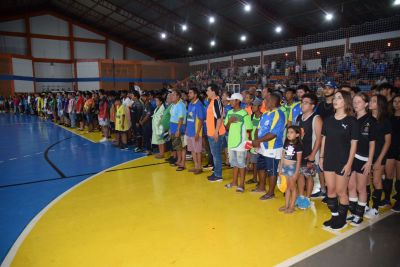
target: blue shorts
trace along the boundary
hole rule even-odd
[[[288,177],[292,177],[294,175],[296,168],[296,164],[292,164],[294,165],[288,165],[284,166],[283,164],[282,169],[282,174]]]
[[[276,176],[279,163],[279,159],[277,159],[266,157],[260,154],[259,155],[257,162],[257,170],[264,170],[266,171],[268,176]]]

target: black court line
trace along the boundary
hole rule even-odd
[[[51,148],[64,141],[72,138],[73,136],[66,138],[58,141],[49,146],[45,151],[44,155],[45,159],[51,166],[62,178],[66,178],[67,176],[51,161],[48,156],[48,153]]]
[[[26,185],[39,183],[53,181],[66,179],[73,178],[90,175],[94,175],[100,172],[90,172],[92,173],[87,173],[69,176],[54,178],[33,181],[15,184],[4,185],[0,186],[0,189],[3,188],[13,187]],[[147,164],[136,166],[129,167],[116,169],[113,169],[105,171],[106,172],[112,172],[138,168],[151,166],[158,165],[166,164],[168,162],[163,162],[161,163]]]

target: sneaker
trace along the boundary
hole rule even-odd
[[[323,226],[326,227],[330,228],[333,223],[336,216],[332,216],[330,219],[324,222],[323,221]]]
[[[222,177],[218,177],[213,175],[207,179],[211,182],[219,182],[223,181],[223,178]]]
[[[106,142],[109,140],[105,137],[103,138],[98,142],[102,143]]]
[[[381,200],[381,202],[379,206],[379,208],[383,208],[386,207],[391,206],[391,202],[388,200],[385,199]]]
[[[400,200],[396,201],[391,210],[392,211],[396,213],[400,213],[400,201],[398,201]]]
[[[351,220],[350,225],[357,227],[360,226],[363,221],[363,217],[362,219],[360,216],[354,215],[352,221]]]
[[[374,208],[370,208],[366,213],[365,211],[364,217],[368,219],[373,219],[379,216],[379,214],[378,210]]]
[[[324,198],[324,193],[321,191],[319,191],[313,194],[311,194],[311,198]]]
[[[329,227],[333,230],[337,231],[343,229],[347,227],[347,222],[345,221],[346,222],[338,223],[334,223]]]
[[[143,152],[143,149],[139,148],[135,148],[134,151],[136,153]]]
[[[395,200],[400,200],[400,194],[398,193],[397,193],[391,197]]]
[[[295,203],[295,206],[298,206],[301,201],[301,196],[299,196],[301,195],[297,196]]]
[[[298,206],[299,208],[300,209],[304,210],[310,208],[311,204],[310,200],[308,200],[310,199],[306,197],[302,197],[302,199],[300,199],[300,202]]]
[[[328,198],[328,197],[326,194],[322,200],[323,203],[327,204]]]
[[[213,169],[213,165],[206,164],[208,165],[203,166],[203,169],[209,170]]]
[[[346,221],[353,221],[353,219],[357,216],[351,213],[348,213],[350,214],[346,217]]]

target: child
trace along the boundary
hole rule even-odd
[[[230,188],[237,185],[237,192],[243,193],[244,191],[245,174],[246,166],[246,158],[247,152],[245,148],[245,144],[252,130],[253,126],[250,117],[246,111],[239,106],[243,100],[242,94],[236,93],[228,99],[230,102],[233,109],[228,112],[224,122],[226,129],[229,129],[228,140],[228,147],[229,159],[230,163],[233,168],[233,178],[232,183],[227,184],[225,187]],[[240,185],[238,186],[238,175],[239,171],[241,178]]]
[[[295,209],[294,207],[297,193],[296,190],[296,182],[299,175],[302,153],[302,149],[300,133],[300,128],[296,126],[289,126],[287,129],[287,136],[285,141],[280,164],[279,170],[279,174],[287,176],[287,190],[285,196],[285,205],[279,208],[279,212],[280,211],[287,213],[293,213]]]

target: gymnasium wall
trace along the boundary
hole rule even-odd
[[[97,90],[101,88],[108,89],[127,89],[135,82],[144,89],[156,89],[161,88],[163,82],[172,82],[177,79],[181,80],[189,76],[187,64],[179,64],[156,61],[152,57],[113,37],[56,13],[47,12],[37,13],[22,18],[0,18],[0,56],[2,66],[0,76],[1,91],[8,94],[14,92],[38,92],[50,90]]]

